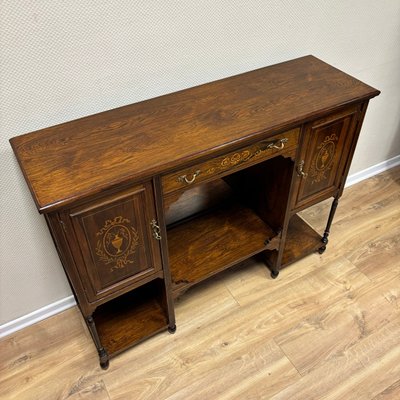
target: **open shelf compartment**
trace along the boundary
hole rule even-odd
[[[156,279],[148,283],[98,307],[93,315],[99,337],[103,346],[111,357],[146,338],[155,334],[167,328],[168,324],[168,315],[164,299],[165,290],[164,285],[161,279]]]
[[[316,251],[323,246],[322,240],[322,236],[318,233],[305,221],[298,215],[296,214],[291,217],[286,238],[282,261],[282,268]]]
[[[230,202],[181,224],[174,226],[168,230],[168,242],[170,266],[174,297],[192,285],[266,249],[270,241],[278,235],[264,222],[260,219],[253,210],[234,202]]]

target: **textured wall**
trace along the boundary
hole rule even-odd
[[[357,172],[400,153],[399,124],[400,112],[400,1],[396,0],[307,0],[299,2],[284,0],[205,0],[193,1],[117,0],[0,0],[0,152],[0,213],[0,324],[23,315],[69,295],[69,288],[43,218],[38,215],[8,143],[10,137],[94,113],[307,54],[312,54],[382,90],[383,94],[371,103],[351,172]]]

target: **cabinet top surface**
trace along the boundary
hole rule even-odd
[[[47,212],[71,203],[76,200],[102,191],[108,188],[153,175],[212,154],[217,151],[229,150],[252,141],[265,138],[279,130],[291,127],[316,117],[341,106],[371,98],[379,94],[377,90],[340,71],[312,56],[296,59],[119,108],[107,111],[10,139],[13,148],[39,210]]]

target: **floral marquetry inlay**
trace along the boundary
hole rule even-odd
[[[270,152],[270,154],[274,148],[280,150],[284,148],[286,143],[288,142],[288,138],[283,138],[273,141],[265,141],[258,144],[252,146],[240,152],[236,152],[229,155],[225,157],[216,165],[208,168],[205,173],[206,175],[213,174],[216,172],[223,171],[232,167],[248,161],[254,158],[257,158],[265,153]]]
[[[124,268],[128,263],[131,264],[133,263],[132,257],[134,254],[138,245],[139,240],[139,236],[137,231],[134,227],[130,225],[130,220],[121,216],[117,216],[112,220],[106,220],[104,226],[96,234],[97,238],[96,253],[100,260],[106,264],[113,264],[111,268],[111,272],[117,269]]]
[[[165,175],[162,178],[162,185],[164,194],[179,190],[193,184],[202,183],[221,174],[232,173],[247,165],[249,166],[269,159],[279,155],[286,158],[290,157],[294,160],[296,152],[300,131],[299,127],[290,130],[257,142],[232,152],[228,152],[219,156],[213,157],[207,160]]]
[[[242,161],[246,161],[250,156],[251,155],[250,151],[246,150],[241,153],[235,153],[228,157],[226,157],[222,160],[221,165],[223,167],[232,166],[230,165],[235,165]]]
[[[327,178],[326,173],[328,171],[331,169],[334,158],[337,143],[338,139],[337,135],[333,133],[333,134],[326,136],[324,140],[317,148],[317,152],[316,156],[313,160],[310,169],[311,184],[317,183]]]

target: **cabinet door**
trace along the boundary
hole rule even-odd
[[[153,189],[150,182],[113,196],[73,210],[69,214],[69,221],[74,233],[74,242],[71,246],[77,266],[78,272],[83,283],[88,301],[94,301],[120,290],[129,287],[141,280],[152,275],[161,270],[161,261],[159,235],[153,230],[156,220]]]
[[[354,106],[343,111],[312,122],[304,127],[304,134],[301,146],[301,151],[300,160],[297,166],[298,178],[297,185],[297,196],[295,196],[295,209],[310,205],[334,195],[337,190],[343,182],[344,178],[343,174],[347,162],[352,152],[352,145],[357,126],[358,107]]]

